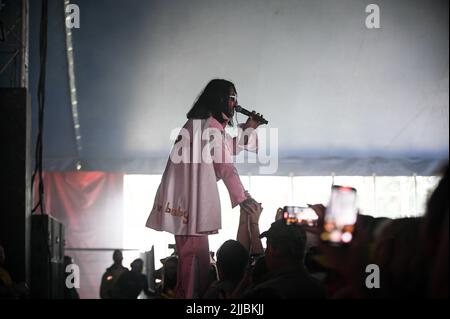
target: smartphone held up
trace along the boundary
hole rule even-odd
[[[308,207],[294,206],[284,206],[283,211],[283,218],[287,225],[294,225],[292,224],[312,227],[317,227],[319,217],[313,209]]]
[[[332,245],[338,246],[348,244],[352,241],[354,234],[358,211],[357,206],[357,192],[355,188],[345,186],[333,185],[332,188],[330,202],[326,209],[324,218],[323,229],[321,236],[322,241],[326,242]]]

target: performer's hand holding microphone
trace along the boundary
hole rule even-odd
[[[256,129],[259,125],[264,124],[268,124],[268,122],[261,114],[254,111],[250,112],[238,104],[235,108],[235,112],[236,111],[243,114],[248,116],[249,117],[245,125],[246,128],[251,128]]]

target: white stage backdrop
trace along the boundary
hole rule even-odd
[[[448,159],[449,141],[449,66],[448,1],[408,0],[374,0],[380,10],[380,29],[368,29],[366,23],[368,1],[354,0],[335,1],[317,0],[241,0],[137,1],[78,0],[81,17],[80,29],[72,29],[82,150],[76,151],[67,87],[65,52],[62,22],[54,17],[50,23],[48,105],[46,110],[45,165],[47,170],[73,170],[77,161],[81,161],[82,169],[157,174],[162,172],[172,143],[169,138],[172,129],[183,126],[187,112],[206,83],[216,77],[229,79],[236,84],[240,105],[263,113],[269,121],[267,128],[278,129],[277,142],[269,143],[267,152],[278,158],[277,169],[269,175],[329,175],[333,172],[338,175],[408,175],[413,174],[430,175],[440,161]],[[37,16],[32,19],[32,60],[37,58]],[[240,172],[259,174],[259,165],[240,165]],[[52,17],[62,13],[62,8],[51,12]],[[32,70],[32,81],[37,79],[36,70]]]

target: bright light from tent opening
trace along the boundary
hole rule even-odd
[[[424,213],[425,204],[429,196],[438,183],[439,179],[435,177],[403,176],[394,177],[354,176],[349,177],[341,176],[334,176],[334,184],[341,184],[350,185],[358,189],[358,200],[361,213],[371,215],[375,217],[385,217],[394,218],[419,216]],[[168,256],[174,251],[167,246],[175,243],[174,236],[168,233],[155,231],[144,226],[152,208],[156,192],[161,180],[161,175],[124,175],[124,207],[123,248],[138,249],[143,252],[151,250],[152,244],[155,248],[155,265],[156,269],[162,266],[159,261]],[[244,186],[255,199],[263,203],[264,210],[260,219],[260,232],[267,230],[275,219],[277,208],[286,205],[295,205],[304,206],[308,204],[322,203],[326,205],[329,197],[332,180],[331,176],[310,177],[274,176],[240,176]],[[230,204],[229,195],[224,185],[221,181],[218,185],[221,200],[222,214],[222,228],[217,235],[209,235],[209,243],[210,251],[216,252],[222,243],[229,239],[236,239],[239,217],[239,207],[232,209]]]

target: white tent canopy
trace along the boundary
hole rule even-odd
[[[64,104],[58,97],[50,96],[46,116],[45,165],[48,170],[73,170],[77,161],[81,161],[83,169],[148,173],[162,173],[172,143],[169,138],[172,130],[185,124],[185,115],[204,86],[211,78],[226,78],[236,83],[240,104],[263,114],[269,121],[268,128],[278,129],[278,144],[269,144],[267,152],[278,155],[278,168],[273,175],[327,175],[333,172],[339,175],[386,175],[431,174],[439,161],[448,159],[449,135],[449,72],[448,1],[404,0],[381,0],[376,2],[380,9],[380,29],[367,29],[366,23],[368,1],[233,0],[227,1],[193,0],[187,1],[94,1],[80,0],[81,28],[73,30],[82,151],[76,152],[69,103]],[[49,80],[66,85],[67,79],[58,64],[58,57],[64,63],[64,47],[60,35],[51,42],[57,50],[49,68],[59,75]],[[239,165],[242,172],[258,173],[258,164]]]

